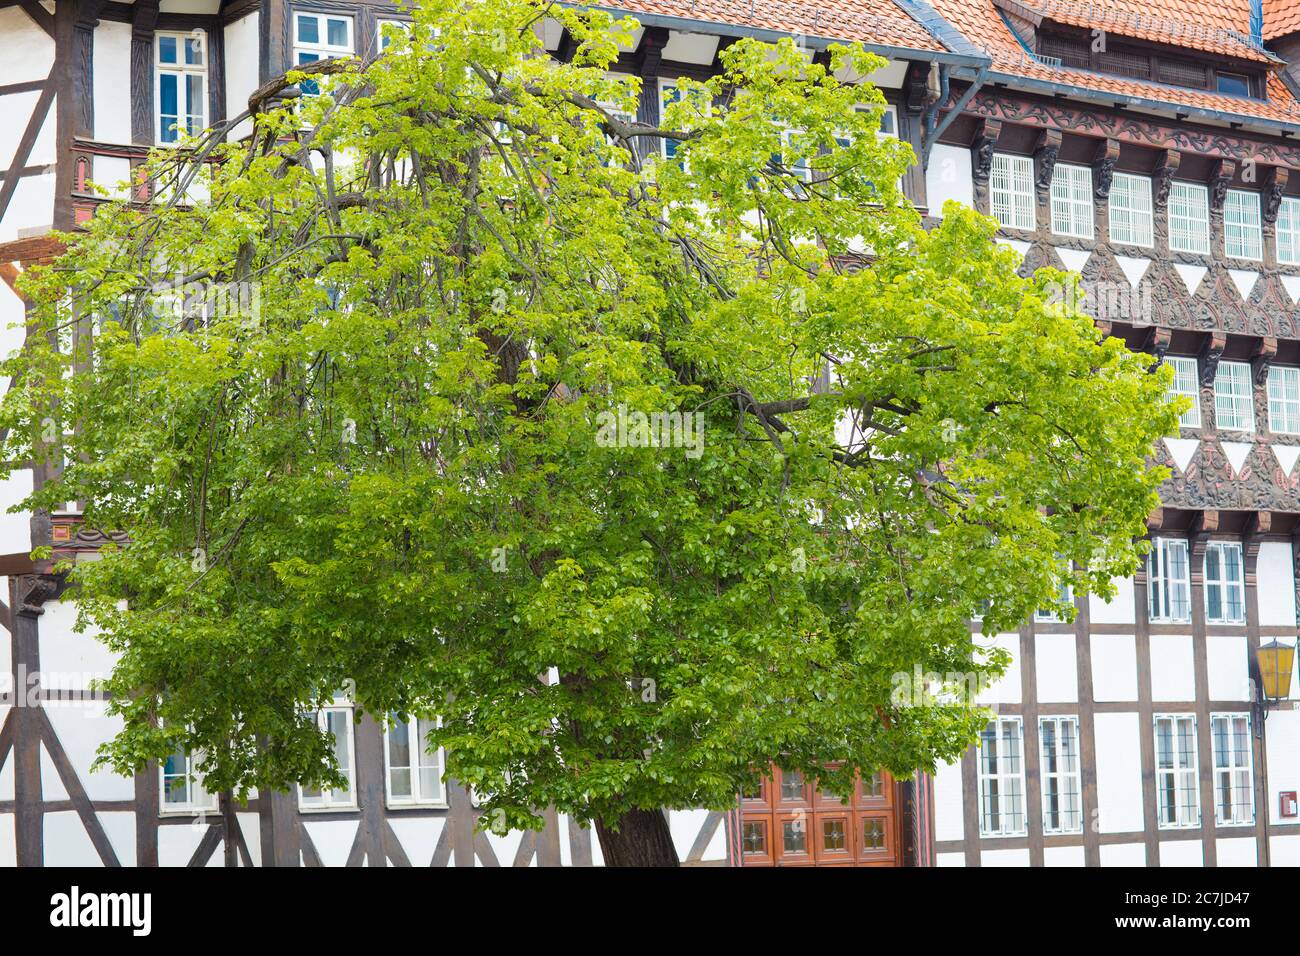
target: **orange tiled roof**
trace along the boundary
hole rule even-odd
[[[1263,17],[1264,37],[1271,40],[1300,30],[1300,0],[1264,0],[1263,9]]]
[[[992,56],[992,71],[1009,75],[1049,81],[1088,90],[1167,103],[1171,108],[1190,107],[1267,120],[1291,122],[1300,122],[1300,105],[1274,72],[1268,78],[1266,100],[1256,100],[1114,76],[1062,66],[1051,66],[1030,57],[994,6],[993,0],[930,0],[931,5],[972,42]],[[1248,0],[1146,0],[1146,7],[1162,10],[1182,9],[1184,18],[1203,10],[1214,10],[1209,22],[1218,23],[1239,6],[1248,7]],[[1130,0],[1104,0],[1107,7],[1131,6]]]
[[[1103,29],[1112,34],[1263,62],[1273,62],[1273,57],[1249,40],[1250,0],[1103,0],[1014,0],[1021,6],[1054,21],[1070,25]]]
[[[635,14],[650,14],[734,25],[763,30],[934,52],[945,52],[945,47],[891,0],[595,0],[598,6]]]

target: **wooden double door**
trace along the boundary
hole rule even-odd
[[[886,771],[859,777],[847,803],[818,789],[815,780],[805,780],[800,773],[773,768],[772,775],[764,780],[757,792],[742,795],[740,813],[740,866],[900,866],[897,787]]]

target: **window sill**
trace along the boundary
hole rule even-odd
[[[385,805],[388,810],[401,813],[399,812],[410,810],[433,809],[448,809],[450,804],[444,799],[440,800],[418,801],[400,802],[386,801]]]

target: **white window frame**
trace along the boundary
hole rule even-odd
[[[1051,228],[1055,235],[1087,239],[1092,239],[1094,234],[1093,176],[1091,167],[1075,164],[1057,163],[1054,168],[1050,194]]]
[[[1283,197],[1279,207],[1276,225],[1276,250],[1277,260],[1280,264],[1293,265],[1300,265],[1300,197]]]
[[[1032,157],[996,152],[993,156],[989,181],[990,214],[1005,228],[1032,231],[1036,228],[1036,200],[1033,163]]]
[[[1200,828],[1201,820],[1197,725],[1194,713],[1155,714],[1153,722],[1157,808],[1157,827],[1163,830]],[[1171,740],[1170,767],[1160,766],[1160,732],[1162,723],[1168,726]],[[1173,798],[1174,822],[1166,822],[1164,811],[1169,805],[1162,802],[1167,778],[1173,785]],[[1192,745],[1190,755],[1183,754],[1179,746],[1181,727],[1190,725]],[[1185,756],[1190,758],[1190,764],[1183,763]]]
[[[176,754],[182,754],[186,763],[182,774],[166,774],[166,760],[159,762],[159,816],[193,816],[219,812],[218,794],[207,791],[203,784],[203,773],[193,768],[202,758],[201,752],[191,753],[177,750]],[[187,800],[179,802],[167,800],[167,783],[169,779],[175,779],[185,777]],[[200,792],[204,797],[195,799]]]
[[[1192,402],[1191,407],[1180,414],[1180,426],[1186,428],[1201,428],[1199,364],[1198,359],[1192,356],[1166,356],[1165,361],[1175,372],[1169,391],[1170,397],[1189,397]]]
[[[1206,621],[1211,624],[1246,624],[1244,569],[1244,556],[1241,542],[1212,541],[1207,544],[1203,569]],[[1211,589],[1218,589],[1220,612],[1217,616],[1211,616]],[[1217,557],[1219,566],[1215,577],[1211,577],[1210,556],[1213,552]],[[1235,564],[1236,580],[1230,580],[1228,573],[1229,560]],[[1229,613],[1229,607],[1234,604],[1237,610],[1235,616]]]
[[[1072,584],[1068,577],[1070,570],[1067,565],[1063,572],[1064,578],[1058,585],[1058,598],[1066,603],[1073,603],[1074,599]],[[1051,609],[1037,609],[1034,614],[1034,621],[1042,623],[1063,623],[1062,619]]]
[[[350,15],[291,9],[291,15],[293,19],[292,38],[291,70],[307,65],[299,58],[304,54],[315,56],[311,62],[355,54],[355,19]],[[329,44],[327,20],[338,20],[346,22],[348,35],[346,45]],[[299,37],[300,17],[314,18],[317,22],[317,41],[312,42],[304,41]],[[320,95],[303,92],[304,96]]]
[[[1251,715],[1247,712],[1211,713],[1211,732],[1210,747],[1213,764],[1213,792],[1216,824],[1221,827],[1234,826],[1252,826],[1255,821],[1255,799],[1253,773],[1253,729],[1251,725]],[[1221,788],[1226,776],[1230,791],[1243,790],[1249,795],[1249,804],[1232,804],[1230,816],[1224,816],[1220,798]],[[1244,750],[1245,763],[1238,763],[1239,756],[1231,744],[1235,721],[1244,721],[1246,742]],[[1229,738],[1229,764],[1221,766],[1219,749],[1216,745],[1216,734],[1226,721]]]
[[[447,806],[446,786],[443,777],[445,770],[445,748],[439,747],[436,751],[436,768],[438,772],[437,794],[424,794],[422,789],[420,770],[431,766],[423,762],[434,756],[427,751],[422,724],[440,726],[440,718],[420,718],[412,717],[397,725],[391,719],[385,729],[384,738],[385,782],[386,803],[391,808],[426,806],[443,807]],[[390,737],[397,733],[405,733],[412,763],[407,768],[395,768],[391,761]],[[394,795],[392,786],[394,769],[405,769],[411,774],[411,796]]]
[[[1150,177],[1120,172],[1114,172],[1108,202],[1111,241],[1119,244],[1149,248],[1154,244],[1152,184]]]
[[[1220,361],[1216,372],[1214,384],[1215,412],[1215,423],[1217,431],[1235,431],[1253,433],[1255,429],[1254,412],[1254,385],[1250,363],[1235,361]]]
[[[409,38],[412,26],[411,21],[393,19],[378,19],[376,23],[376,51],[381,53],[385,50],[384,39],[384,28],[387,26],[395,26],[406,32]]]
[[[153,91],[154,99],[153,112],[155,143],[164,146],[175,146],[182,135],[189,135],[190,121],[197,121],[196,130],[207,129],[208,100],[211,94],[208,66],[210,51],[207,32],[197,28],[192,31],[155,31],[153,45]],[[176,140],[163,141],[167,129],[164,125],[162,111],[162,81],[164,75],[174,75],[177,79],[177,116],[174,124]],[[200,112],[196,114],[186,113],[188,77],[200,77],[202,84],[202,94],[199,99]],[[176,38],[178,63],[162,63],[162,38]],[[201,64],[185,64],[187,40],[197,40]]]
[[[1027,832],[1027,792],[1025,783],[1024,739],[1022,719],[1018,716],[995,716],[990,720],[989,727],[996,728],[995,737],[999,744],[1004,743],[1004,728],[1015,727],[1016,750],[1013,755],[1015,769],[1004,770],[1009,758],[1000,756],[994,773],[988,772],[989,759],[986,751],[988,728],[981,735],[977,755],[977,766],[980,836],[990,838],[1024,836]],[[1018,816],[1014,811],[1008,813],[1002,809],[1004,799],[1019,802],[1019,826],[1006,822]],[[996,786],[996,796],[998,825],[995,830],[989,825],[994,808],[990,806],[991,786]]]
[[[1300,434],[1300,367],[1288,366],[1270,366],[1267,384],[1270,431],[1277,434]]]
[[[1053,834],[1081,833],[1083,820],[1078,718],[1074,716],[1041,716],[1039,721],[1040,760],[1042,785],[1043,832]],[[1057,815],[1063,822],[1071,813],[1075,820],[1074,826],[1063,823],[1057,826],[1049,826],[1049,784],[1055,783],[1058,800]],[[1054,727],[1054,753],[1049,753],[1047,736],[1042,730],[1049,724]],[[1073,769],[1062,769],[1068,757],[1073,759]],[[1072,748],[1062,749],[1062,741],[1067,741]],[[1072,809],[1067,806],[1071,794],[1074,800]]]
[[[358,806],[355,751],[354,714],[352,704],[338,702],[319,709],[311,715],[315,720],[317,728],[323,732],[329,732],[327,713],[343,713],[347,739],[346,744],[348,763],[345,774],[350,786],[346,796],[340,796],[338,791],[322,789],[316,795],[308,796],[300,784],[298,791],[300,812],[326,811],[344,809],[354,809]]]
[[[1190,556],[1187,539],[1159,537],[1152,540],[1152,549],[1148,556],[1148,614],[1150,622],[1169,623],[1186,623],[1191,621]],[[1177,559],[1171,562],[1171,556]]]
[[[1227,189],[1223,206],[1223,220],[1225,253],[1228,257],[1253,261],[1261,261],[1263,244],[1260,192],[1249,190]]]
[[[1204,255],[1209,255],[1211,250],[1209,218],[1209,191],[1206,185],[1175,180],[1171,184],[1168,206],[1168,234],[1170,251]]]

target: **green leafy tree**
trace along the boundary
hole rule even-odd
[[[1079,593],[1111,593],[1111,578],[1133,572],[1161,473],[1146,460],[1153,442],[1177,423],[1160,375],[1058,295],[1063,273],[1023,278],[987,219],[953,204],[929,233],[899,189],[912,149],[879,133],[880,92],[836,79],[884,65],[858,47],[835,47],[825,67],[793,46],[741,41],[723,51],[724,74],[705,83],[682,80],[659,129],[635,122],[638,80],[606,72],[633,21],[516,0],[435,0],[377,58],[324,61],[257,90],[235,141],[229,124],[151,160],[153,202],[106,204],[57,264],[30,277],[32,332],[3,411],[7,461],[51,460],[62,468],[28,506],[84,501],[89,525],[127,533],[129,544],[72,568],[82,619],[121,657],[107,685],[124,728],[101,752],[122,773],[180,747],[201,752],[210,789],[339,784],[329,741],[305,715],[350,681],[359,709],[378,715],[438,715],[449,777],[477,789],[490,827],[536,827],[546,806],[594,823],[609,863],[677,863],[660,808],[726,807],[775,760],[843,793],[861,768],[907,773],[960,755],[987,719],[968,696],[913,700],[915,671],[995,677],[1006,661],[978,648],[967,621],[982,611],[987,634],[1014,628],[1034,608],[1056,607],[1063,574]],[[535,33],[542,16],[558,18],[579,42],[572,63],[547,58]]]

